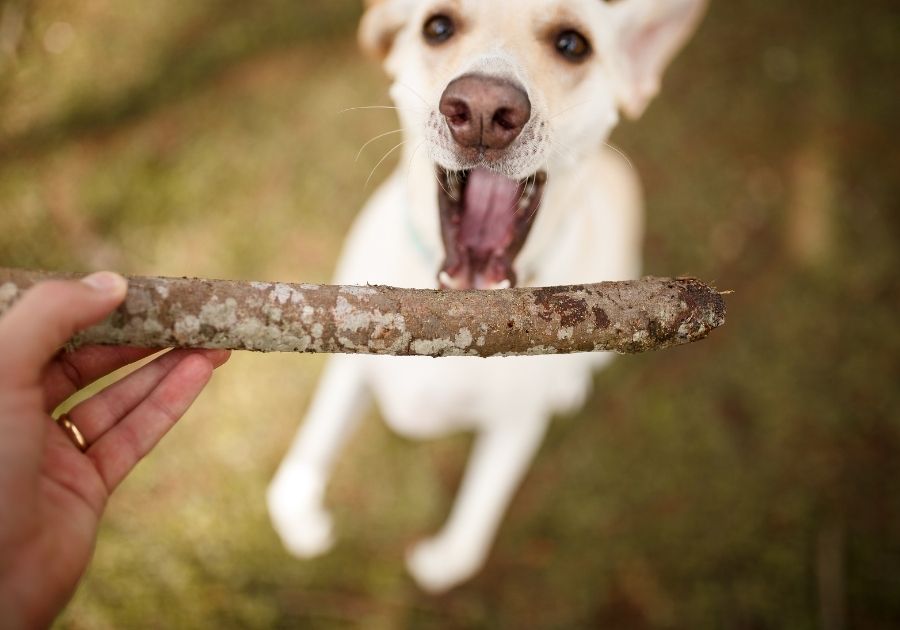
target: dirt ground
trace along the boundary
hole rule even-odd
[[[647,198],[646,272],[658,275],[697,275],[731,291],[728,324],[705,342],[657,354],[620,359],[595,377],[595,392],[582,413],[556,421],[503,525],[487,566],[475,580],[442,597],[422,595],[402,570],[406,545],[440,526],[456,490],[470,441],[466,435],[428,443],[409,443],[390,434],[373,410],[342,458],[328,495],[340,538],[332,554],[304,563],[285,554],[267,520],[263,492],[307,404],[324,359],[310,356],[236,356],[186,418],[114,496],[84,585],[58,623],[59,628],[434,628],[884,629],[900,627],[900,246],[897,66],[900,61],[900,24],[893,0],[858,2],[714,0],[705,25],[666,77],[662,95],[641,121],[624,125],[613,136],[641,174]],[[366,140],[398,126],[389,111],[346,108],[387,103],[386,81],[355,49],[354,30],[360,9],[355,0],[32,1],[0,0],[0,265],[72,270],[112,268],[131,273],[321,282],[328,280],[346,230],[371,188],[363,185],[381,156],[396,143],[385,137],[353,161]]]

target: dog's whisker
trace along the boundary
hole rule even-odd
[[[406,175],[406,179],[408,183],[412,167],[414,163],[415,156],[419,150],[424,144],[426,140],[421,140],[416,146],[409,158],[409,163],[407,166]]]
[[[572,161],[575,157],[576,154],[574,150],[556,141],[551,141],[549,144],[550,151],[560,157],[563,161],[568,162]]]
[[[394,82],[407,89],[414,95],[419,98],[428,109],[432,109],[431,105],[428,102],[420,93],[410,86],[404,82],[397,80]]]
[[[444,193],[450,198],[452,197],[450,193],[441,181],[440,176],[439,178],[436,172],[435,172],[434,176],[438,184]]]
[[[463,184],[463,179],[459,171],[452,171],[453,183],[451,187],[456,193],[455,198],[462,194]],[[447,182],[448,184],[451,182]]]
[[[373,168],[368,177],[364,185],[364,190],[367,188],[372,178],[379,167],[383,164],[386,159],[398,149],[409,141],[404,140],[404,141],[398,144],[388,151],[376,164]]]
[[[601,99],[588,99],[588,100],[569,106],[558,112],[549,116],[547,120],[552,120],[576,108],[590,104]]]
[[[398,110],[399,107],[387,105],[370,105],[368,106],[359,106],[347,108],[339,111],[338,114],[342,114],[353,111],[366,110]]]
[[[527,221],[528,221],[532,220],[537,213],[541,204],[541,202],[539,201],[529,215],[527,219]]]
[[[608,142],[604,142],[604,145],[616,153],[623,158],[626,163],[631,170],[636,170],[633,164],[627,155],[624,151]]]
[[[337,112],[338,116],[350,112],[372,110],[399,110],[404,109],[396,106],[384,105],[372,105],[368,106],[357,106],[344,109]],[[432,111],[430,108],[415,108],[404,108],[413,111],[425,113]]]
[[[365,143],[359,150],[355,158],[354,162],[358,162],[362,154],[367,147],[374,142],[378,140],[387,136],[402,132],[403,130],[402,128],[386,132],[376,136]]]
[[[550,141],[551,146],[560,148],[564,149],[568,151],[574,155],[576,153],[575,150],[563,142],[555,138],[551,138]]]
[[[573,155],[564,152],[558,148],[552,146],[551,149],[552,153],[559,157],[562,161],[567,162],[571,162],[573,159]]]
[[[550,143],[550,148],[559,156],[564,160],[568,162],[572,162],[577,160],[580,152],[555,138],[551,138]]]
[[[527,205],[523,205],[523,201],[534,192],[533,187],[536,180],[536,173],[535,173],[526,177],[522,190],[518,198],[510,209],[514,214],[518,214],[522,210],[524,210]],[[532,182],[532,178],[534,178],[534,182]],[[528,189],[531,185],[531,190]]]
[[[543,202],[543,198],[540,198],[533,209],[529,215],[526,221],[531,221],[539,210]],[[549,182],[551,177],[550,168],[544,171],[544,179],[543,186],[545,189]],[[535,182],[536,184],[537,177],[537,173],[534,173]]]

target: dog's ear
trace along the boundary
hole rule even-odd
[[[706,9],[707,0],[619,0],[611,6],[615,28],[614,57],[613,61],[617,94],[621,109],[631,118],[639,118],[658,91],[664,70],[694,32]]]
[[[360,23],[358,34],[358,39],[360,46],[365,53],[379,61],[383,60],[389,53],[395,37],[405,24],[412,9],[413,0],[365,0],[365,12]]]

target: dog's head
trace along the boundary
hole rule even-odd
[[[440,220],[446,258],[440,273],[441,285],[454,288],[507,286],[516,282],[512,262],[524,244],[543,195],[547,177],[571,166],[602,143],[618,121],[620,111],[633,118],[638,118],[658,91],[664,69],[691,34],[705,9],[705,0],[407,0],[370,0],[359,31],[362,48],[381,59],[394,82],[391,90],[410,146],[422,147],[437,173]]]

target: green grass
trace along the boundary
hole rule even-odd
[[[485,571],[446,597],[429,597],[416,590],[401,567],[405,546],[440,525],[453,498],[470,443],[466,436],[415,445],[390,435],[373,411],[343,456],[329,492],[340,539],[331,555],[306,563],[284,554],[264,514],[264,489],[309,401],[322,357],[237,355],[182,422],[113,497],[89,574],[58,626],[65,628],[275,627],[796,628],[890,628],[900,626],[900,360],[897,185],[895,74],[900,48],[888,0],[855,4],[715,2],[703,30],[668,75],[661,98],[638,124],[627,124],[613,138],[634,161],[648,192],[647,272],[664,275],[695,274],[730,290],[728,325],[702,344],[648,356],[622,358],[596,377],[596,392],[583,412],[555,423],[505,522]],[[368,194],[364,181],[390,142],[377,143],[355,164],[356,151],[368,138],[396,127],[390,113],[369,110],[339,114],[344,108],[386,102],[386,80],[354,50],[355,1],[201,0],[189,3],[98,0],[90,3],[34,2],[16,62],[0,56],[0,265],[256,279],[327,281],[352,218]],[[71,23],[76,37],[62,55],[45,51],[46,28],[58,21]]]

